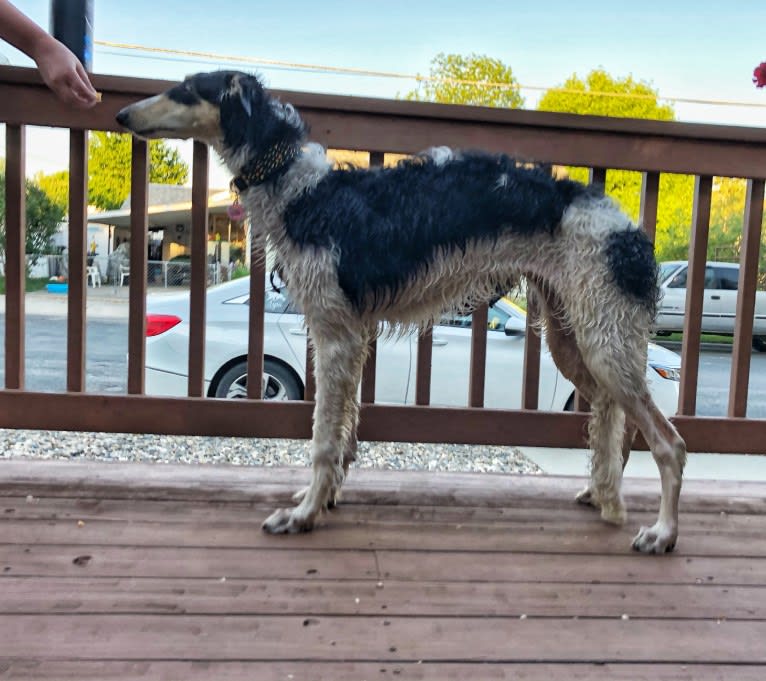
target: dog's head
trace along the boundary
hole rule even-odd
[[[291,105],[282,103],[269,95],[257,77],[237,71],[217,71],[189,76],[184,81],[161,94],[138,102],[123,109],[116,115],[117,122],[138,136],[149,139],[162,137],[187,139],[192,138],[212,145],[226,157],[239,156],[244,151],[248,156],[256,157],[267,152],[276,145],[300,144],[305,136],[305,126]]]

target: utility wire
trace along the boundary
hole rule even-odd
[[[108,41],[94,40],[96,46],[128,51],[138,51],[153,54],[172,55],[177,58],[165,57],[166,61],[217,62],[256,65],[294,71],[407,80],[423,83],[458,85],[468,85],[481,88],[512,89],[547,92],[548,91],[597,97],[605,97],[655,101],[660,100],[673,103],[696,104],[700,105],[757,108],[766,108],[766,103],[762,103],[728,100],[673,97],[649,94],[601,92],[587,91],[574,88],[551,87],[453,78],[436,78],[419,74],[372,70],[293,62],[255,57],[226,55],[212,52],[174,49]]]

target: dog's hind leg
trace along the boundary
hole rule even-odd
[[[355,447],[357,414],[356,394],[360,379],[367,345],[367,334],[360,331],[344,329],[340,334],[337,327],[327,330],[310,323],[309,327],[315,349],[316,401],[311,449],[312,465],[312,478],[298,505],[291,509],[278,509],[262,524],[265,531],[272,533],[295,533],[312,529],[317,515],[335,498],[341,487],[347,467],[343,462]]]
[[[547,287],[536,287],[542,302],[541,313],[546,329],[546,340],[553,359],[561,372],[591,404],[592,412],[589,428],[589,442],[592,449],[591,464],[591,481],[576,497],[577,502],[601,509],[602,518],[610,523],[621,524],[625,522],[627,515],[621,493],[622,471],[636,431],[624,429],[623,412],[609,395],[600,388],[585,362],[566,314],[561,303]]]
[[[683,469],[686,461],[685,443],[674,427],[655,405],[649,392],[645,377],[646,340],[641,333],[630,333],[630,329],[623,327],[613,329],[614,333],[609,333],[607,326],[601,326],[601,333],[614,340],[595,344],[590,349],[581,347],[585,361],[597,381],[610,395],[625,412],[627,419],[639,429],[651,450],[660,472],[662,490],[659,517],[655,525],[649,528],[642,527],[632,544],[635,549],[647,553],[661,553],[674,549],[678,533],[678,509]]]

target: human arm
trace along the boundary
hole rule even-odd
[[[0,37],[32,58],[36,63],[44,81],[59,98],[68,103],[84,108],[92,107],[98,100],[98,95],[93,87],[83,66],[68,48],[50,35],[6,0],[0,0]]]

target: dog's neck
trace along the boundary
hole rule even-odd
[[[266,153],[258,155],[243,162],[237,173],[232,180],[232,186],[241,192],[248,188],[272,182],[284,174],[300,153],[301,144],[280,142],[270,148]]]

